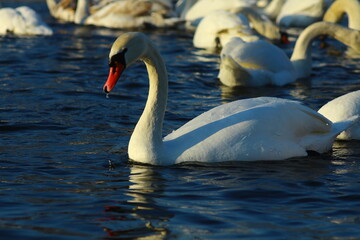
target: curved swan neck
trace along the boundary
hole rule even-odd
[[[276,40],[280,39],[280,35],[279,28],[269,19],[264,15],[262,16],[257,10],[247,7],[242,7],[235,9],[233,12],[236,14],[243,14],[249,21],[253,26],[256,31],[267,38],[272,40]]]
[[[83,24],[86,18],[90,15],[90,11],[89,0],[78,0],[76,9],[74,22],[77,24]]]
[[[149,78],[149,92],[147,101],[143,112],[135,128],[130,140],[128,152],[131,159],[136,153],[136,159],[146,163],[154,163],[155,161],[159,161],[162,150],[162,129],[167,100],[168,84],[167,71],[163,60],[158,50],[149,41],[147,50],[141,59],[146,65]]]
[[[349,46],[353,46],[357,49],[359,48],[356,44],[359,32],[354,30],[349,29],[336,24],[325,22],[319,22],[311,25],[304,30],[300,35],[296,42],[293,53],[291,57],[291,60],[299,77],[303,77],[309,75],[311,71],[311,44],[316,37],[320,35],[328,35],[345,44]]]
[[[276,19],[276,18],[279,14],[281,10],[281,9],[284,4],[286,0],[273,0],[265,7],[264,12],[264,13],[272,19]]]
[[[347,14],[349,23],[348,24],[349,28],[360,30],[360,3],[356,0],[337,0],[329,7],[325,14],[323,18],[324,21],[337,23],[341,20],[344,14]]]
[[[50,12],[52,16],[55,16],[56,8],[57,8],[57,4],[55,0],[46,0],[47,5]]]

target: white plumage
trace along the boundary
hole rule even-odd
[[[9,33],[17,35],[52,35],[53,33],[52,29],[42,20],[41,16],[37,14],[34,10],[26,6],[22,6],[17,8],[4,8],[0,9],[0,17],[1,21],[0,28],[0,35],[10,34]]]

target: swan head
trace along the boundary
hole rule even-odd
[[[132,32],[123,34],[116,39],[111,48],[109,56],[109,65],[110,69],[109,73],[108,78],[103,88],[104,93],[109,93],[115,86],[122,73],[124,69],[143,57],[145,53],[147,48],[147,44],[149,41],[145,35],[145,34],[137,32]]]

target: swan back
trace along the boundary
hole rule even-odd
[[[218,10],[223,10],[228,11],[235,8],[245,6],[251,6],[251,2],[250,4],[249,1],[239,0],[199,0],[189,9],[185,16],[185,20],[192,21],[201,18],[205,16],[213,11]]]
[[[307,156],[306,150],[312,150],[320,152],[324,152],[329,150],[335,137],[338,133],[333,128],[331,122],[321,115],[297,102],[277,98],[262,97],[258,98],[239,100],[216,107],[195,118],[164,138],[164,146],[168,149],[169,159],[175,159],[175,163],[186,161],[200,161],[207,162],[230,161],[275,160],[279,160],[297,156]]]
[[[246,18],[242,18],[232,13],[223,10],[219,10],[211,13],[204,17],[200,22],[194,34],[193,41],[194,46],[200,48],[217,48],[217,42],[216,40],[219,34],[224,35],[223,31],[229,29],[236,29],[235,33],[231,34],[231,37],[236,35],[239,31],[245,36],[253,35],[253,32],[250,27],[249,23]],[[224,40],[221,43],[223,47],[225,44]]]
[[[287,0],[283,6],[275,22],[281,26],[288,27],[305,27],[317,21],[322,17],[324,10],[324,0]]]
[[[346,120],[352,117],[360,115],[360,90],[351,92],[334,99],[330,101],[320,108],[318,112],[326,117],[330,120],[334,122],[338,122]],[[358,120],[353,126],[340,134],[337,138],[344,140],[356,139],[360,140],[360,123]]]
[[[270,84],[281,86],[296,80],[294,69],[286,54],[280,49],[274,45],[265,41],[260,40],[251,42],[245,42],[238,38],[232,38],[230,42],[225,46],[221,52],[221,61],[219,73],[219,78],[222,83],[228,86],[257,86],[272,85]]]

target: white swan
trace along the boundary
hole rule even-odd
[[[317,111],[332,121],[341,121],[350,117],[360,115],[360,90],[351,92],[334,99],[323,106]],[[353,139],[360,140],[360,122],[354,123],[354,125],[337,136],[338,139],[345,140],[349,140]]]
[[[54,0],[46,0],[47,5],[51,15],[55,18],[58,19],[68,22],[74,22],[75,16],[75,11],[76,7],[73,0],[63,0],[58,3]]]
[[[185,17],[187,13],[191,8],[198,0],[179,0],[176,2],[175,11],[176,13],[180,18],[185,19]]]
[[[330,149],[337,134],[351,125],[351,120],[333,123],[315,111],[302,105],[298,102],[278,98],[264,97],[236,101],[216,107],[195,118],[162,139],[163,120],[166,107],[168,87],[167,71],[163,60],[158,50],[143,33],[127,33],[120,36],[114,43],[109,54],[110,66],[109,76],[103,88],[106,93],[110,92],[114,87],[123,70],[138,60],[142,60],[145,64],[149,75],[149,93],[145,108],[134,130],[129,143],[128,150],[129,158],[138,162],[160,165],[166,165],[192,161],[201,162],[270,160],[280,160],[300,156],[307,156],[307,150],[324,152]]]
[[[212,49],[212,48],[225,46],[228,41],[233,37],[239,37],[246,41],[254,41],[260,39],[257,33],[271,40],[281,40],[283,35],[280,33],[280,29],[269,19],[265,15],[261,15],[258,11],[248,7],[240,7],[242,8],[233,9],[231,12],[222,10],[213,11],[204,17],[200,22],[195,31],[193,39],[193,43],[195,47]],[[257,32],[253,31],[254,28]]]
[[[232,37],[239,37],[246,41],[254,41],[260,38],[252,31],[252,30],[248,21],[245,17],[238,16],[235,14],[222,10],[218,10],[209,14],[202,19],[197,27],[193,37],[193,45],[198,48],[214,49],[220,47],[224,46]]]
[[[276,18],[276,23],[281,26],[286,28],[293,27],[299,27],[303,28],[321,19],[324,12],[324,6],[325,8],[324,0],[274,0],[265,8],[264,12],[271,18]]]
[[[296,81],[296,72],[288,57],[283,50],[272,44],[262,40],[250,42],[245,42],[239,38],[232,38],[228,44],[223,48],[220,55],[221,60],[218,78],[224,85],[232,87],[239,86],[246,86],[257,87],[267,85],[283,86],[284,85]]]
[[[282,7],[286,1],[287,0],[272,0],[263,10],[263,12],[271,19],[275,21],[280,12]]]
[[[194,21],[198,19],[200,19],[204,17],[208,14],[216,10],[222,10],[229,11],[235,8],[242,7],[246,7],[246,6],[250,7],[254,5],[255,1],[237,0],[197,0],[199,1],[195,2],[187,12],[185,16],[185,20],[190,21]]]
[[[15,8],[4,8],[0,9],[0,17],[1,21],[0,26],[0,35],[12,34],[19,35],[52,35],[53,33],[52,29],[42,20],[41,16],[37,14],[34,10],[26,6],[22,6]]]
[[[360,30],[360,4],[358,0],[336,0],[336,1],[332,3],[325,13],[323,19],[323,21],[331,22],[335,23],[340,22],[345,13],[348,17],[348,27],[353,29]]]
[[[173,27],[181,23],[180,19],[166,16],[167,11],[170,8],[165,4],[158,4],[143,0],[125,0],[105,2],[94,6],[90,6],[90,0],[77,0],[76,10],[70,5],[61,4],[62,2],[56,4],[55,0],[47,0],[48,6],[52,15],[57,18],[67,21],[73,22],[77,24],[92,25],[113,28],[120,28],[124,29],[131,28],[143,27],[147,25],[152,25],[158,27]]]
[[[283,51],[277,47],[269,43],[260,40],[253,42],[246,43],[238,39],[232,39],[223,49],[221,53],[221,60],[219,74],[219,78],[222,83],[228,86],[253,86],[274,85],[281,86],[294,81],[300,78],[304,78],[310,76],[312,67],[311,56],[311,43],[317,36],[325,34],[331,36],[354,49],[355,51],[360,52],[360,32],[356,30],[350,29],[336,24],[324,22],[319,22],[311,25],[302,32],[296,42],[291,59],[287,58]]]

